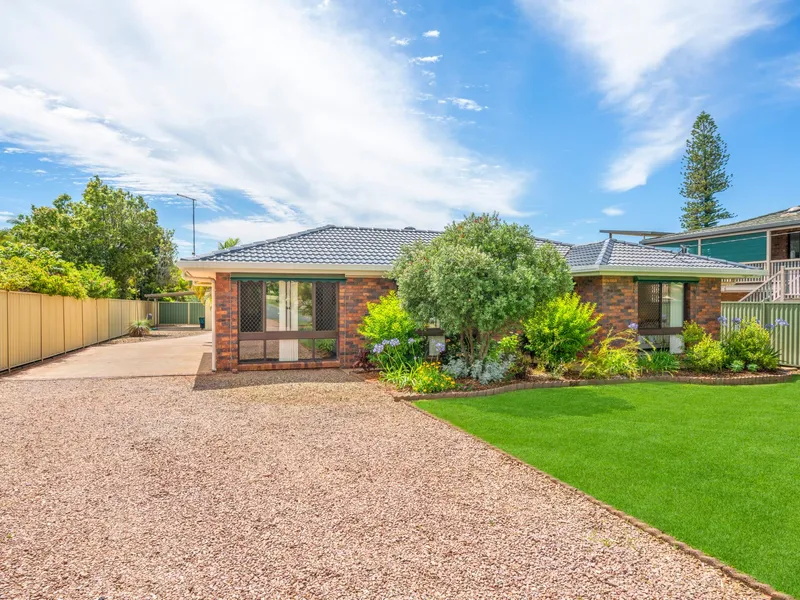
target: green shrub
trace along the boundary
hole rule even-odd
[[[740,360],[735,360],[730,363],[728,367],[732,372],[737,373],[744,371],[745,367],[745,363]]]
[[[629,329],[618,334],[614,334],[611,330],[603,341],[581,360],[582,372],[583,376],[590,378],[609,378],[619,376],[634,378],[638,377],[641,372],[639,364],[639,347],[638,336],[635,330]]]
[[[566,365],[574,361],[581,352],[591,345],[599,328],[598,323],[602,315],[595,313],[596,304],[582,303],[577,293],[570,293],[557,298],[541,306],[534,315],[523,323],[527,340],[526,348],[549,371],[559,371]]]
[[[395,369],[416,364],[425,356],[425,338],[417,334],[417,324],[402,307],[396,292],[391,291],[376,303],[367,303],[367,313],[358,329],[359,334],[367,339],[371,353],[370,357],[374,364],[382,369]]]
[[[702,340],[706,334],[705,330],[699,325],[693,321],[686,321],[683,326],[682,335],[685,352],[689,352],[690,349]]]
[[[522,341],[520,335],[516,334],[511,334],[501,339],[497,345],[498,354],[497,358],[506,361],[507,365],[505,376],[509,379],[517,378],[525,376],[532,362],[531,357],[522,350]]]
[[[759,365],[754,363],[751,363],[747,365],[747,370],[753,373],[755,373],[759,371]]]
[[[387,369],[380,376],[381,380],[391,383],[401,389],[409,388],[417,393],[436,393],[453,389],[456,385],[455,380],[449,375],[443,371],[438,363],[428,362],[421,362],[416,364]]]
[[[87,265],[79,269],[72,263],[62,259],[60,253],[26,243],[7,241],[0,244],[0,289],[12,291],[23,291],[54,295],[70,296],[81,299],[87,297],[113,297],[116,292],[116,287],[112,279],[106,276],[100,267]]]
[[[643,372],[655,374],[675,374],[680,368],[680,362],[677,356],[666,350],[656,350],[649,353],[644,353],[639,356],[639,366]]]
[[[777,370],[779,359],[779,353],[772,347],[770,331],[759,323],[754,317],[734,324],[732,328],[724,330],[722,342],[729,361],[739,361],[748,365],[755,364],[762,370]]]
[[[700,372],[707,373],[712,373],[721,371],[725,363],[726,357],[725,351],[721,343],[715,340],[709,334],[704,334],[703,338],[692,346],[686,355],[687,362],[691,368]]]
[[[151,323],[147,320],[136,320],[131,323],[128,329],[128,334],[132,337],[143,337],[150,334],[151,328]]]

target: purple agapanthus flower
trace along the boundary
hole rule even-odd
[[[788,326],[788,322],[785,319],[781,318],[776,318],[775,325],[778,326]]]
[[[372,352],[375,354],[380,354],[384,349],[384,345],[382,344],[375,344],[373,347]]]
[[[632,322],[628,324],[628,328],[634,331],[638,331],[639,327],[638,323]]]
[[[723,325],[726,325],[728,321],[728,318],[724,315],[720,315],[717,320],[718,320],[719,323]]]
[[[440,353],[444,352],[445,348],[445,344],[441,342],[436,342],[434,346],[435,349],[437,353]]]
[[[774,328],[776,326],[770,323],[769,323],[764,326],[764,328],[768,331],[772,331]]]
[[[400,343],[399,339],[395,338],[394,338],[390,340],[389,339],[389,344],[391,347],[395,347],[399,345]]]
[[[408,339],[408,344],[411,345],[417,342],[416,341],[413,337]]]
[[[740,324],[742,320],[740,317],[735,317],[732,319],[732,323],[736,325]]]

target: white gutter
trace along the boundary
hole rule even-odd
[[[208,273],[224,272],[229,273],[241,273],[300,274],[304,273],[326,275],[339,275],[355,277],[364,276],[384,276],[392,267],[385,265],[363,264],[298,263],[266,263],[248,262],[179,260],[176,265],[186,272],[190,271]]]
[[[571,268],[571,274],[579,276],[596,275],[638,275],[647,277],[660,276],[678,276],[712,278],[728,278],[761,277],[766,275],[766,271],[762,269],[744,268],[712,268],[662,267],[655,269],[643,267],[624,267],[590,265]]]

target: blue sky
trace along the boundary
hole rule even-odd
[[[176,193],[198,197],[198,252],[231,235],[250,242],[326,223],[437,228],[467,212],[497,210],[505,217],[530,224],[537,235],[577,242],[599,239],[603,228],[678,230],[680,158],[693,118],[704,108],[714,116],[729,147],[734,186],[719,199],[742,218],[800,204],[800,14],[800,6],[787,0],[509,0],[490,2],[439,0],[238,0],[231,3],[119,1],[111,13],[88,1],[3,4],[0,18],[6,25],[0,43],[0,219],[51,201],[62,192],[78,196],[91,174],[147,196],[179,241],[182,255],[191,252],[191,209]]]

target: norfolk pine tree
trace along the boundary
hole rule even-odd
[[[683,158],[683,182],[680,189],[680,194],[687,199],[682,209],[681,226],[688,231],[716,226],[720,220],[731,218],[735,216],[722,206],[714,195],[728,189],[731,184],[731,178],[725,170],[729,157],[726,144],[717,131],[717,127],[712,117],[703,110],[697,118],[686,144],[686,152]]]

